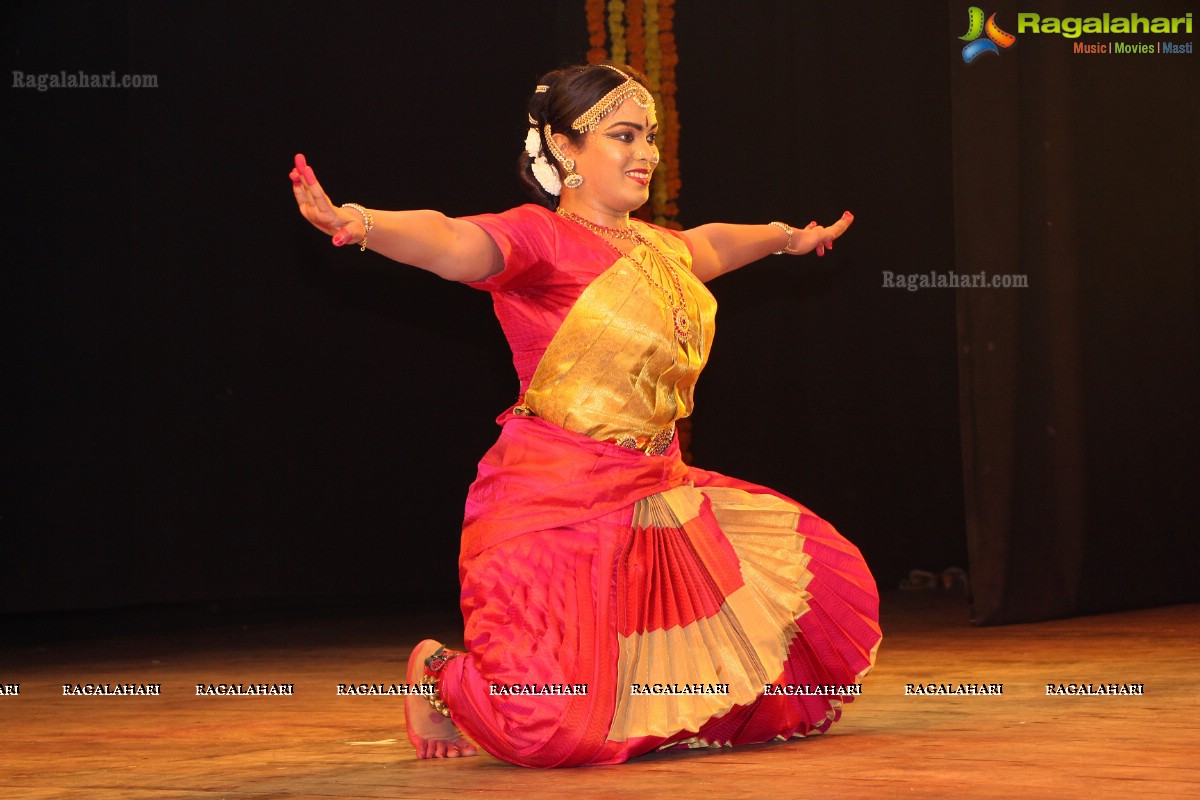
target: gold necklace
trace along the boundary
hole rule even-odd
[[[670,258],[649,239],[631,226],[627,228],[616,228],[599,225],[560,207],[556,212],[562,217],[578,224],[600,237],[602,241],[633,265],[653,287],[661,293],[670,307],[675,335],[678,340],[686,344],[691,339],[690,322],[685,305],[685,296],[679,276],[676,270],[674,260]],[[655,280],[646,268],[603,238],[606,235],[616,239],[636,241],[656,253],[666,266],[667,270],[671,277],[678,298]]]

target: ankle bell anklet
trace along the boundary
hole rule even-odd
[[[462,653],[448,649],[443,645],[430,656],[426,658],[424,663],[425,669],[421,681],[421,687],[432,686],[432,691],[423,694],[435,711],[448,718],[450,717],[450,712],[440,693],[440,673],[448,662]]]

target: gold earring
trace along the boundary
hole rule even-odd
[[[568,174],[563,181],[563,185],[569,188],[576,189],[580,187],[584,182],[584,178],[580,175],[574,172],[575,166],[575,160],[568,158],[563,163],[564,168],[566,169]]]
[[[544,139],[551,154],[563,167],[567,173],[562,184],[568,188],[577,189],[583,184],[585,178],[574,172],[576,164],[575,159],[567,158],[552,137],[551,128],[548,123],[544,129]]]

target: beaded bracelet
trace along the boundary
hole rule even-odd
[[[768,224],[778,227],[788,235],[788,240],[784,248],[773,253],[777,255],[786,253],[790,254],[794,254],[798,252],[792,248],[792,242],[794,234],[794,229],[785,223],[777,221],[773,221]]]
[[[362,216],[364,227],[364,236],[360,243],[360,252],[364,252],[366,249],[367,236],[373,227],[373,217],[370,211],[366,208],[356,203],[345,203],[340,207],[354,209]]]

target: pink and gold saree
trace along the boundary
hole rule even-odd
[[[715,300],[690,272],[690,252],[680,236],[637,222],[662,252],[639,247],[622,259],[590,231],[535,205],[469,219],[486,229],[505,255],[505,270],[477,286],[491,292],[521,380],[522,399],[501,417],[501,437],[483,458],[468,497],[460,558],[466,653],[446,663],[440,689],[455,723],[487,752],[517,765],[544,767],[616,763],[659,748],[734,745],[824,732],[836,719],[873,663],[880,638],[876,586],[857,548],[802,505],[768,489],[684,465],[672,436],[674,423],[691,412],[694,385],[712,346]],[[686,341],[676,337],[661,287],[672,285],[664,255],[678,264],[691,334]]]

